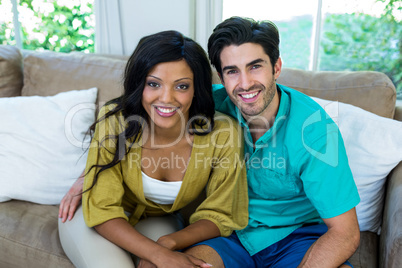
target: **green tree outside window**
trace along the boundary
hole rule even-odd
[[[348,70],[352,71],[365,70],[378,71],[386,74],[390,77],[397,89],[399,96],[402,92],[402,24],[401,17],[397,18],[395,14],[401,15],[402,9],[402,0],[377,0],[382,2],[386,2],[386,8],[380,18],[365,14],[332,14],[326,17],[324,22],[323,33],[321,44],[319,70],[338,71]]]
[[[93,0],[20,0],[18,8],[19,18],[22,32],[23,48],[33,50],[50,50],[60,52],[69,52],[73,51],[94,52],[95,21],[93,11]],[[12,20],[8,15],[4,20],[0,19],[0,44],[6,44],[15,45],[15,34]],[[0,0],[0,5],[4,4],[10,6],[9,1]]]

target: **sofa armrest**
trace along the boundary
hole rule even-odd
[[[400,162],[388,177],[386,196],[381,234],[380,239],[380,267],[393,268],[402,267],[402,190],[402,162]]]
[[[395,111],[394,118],[395,120],[402,121],[402,104],[397,103],[396,108],[395,106]]]

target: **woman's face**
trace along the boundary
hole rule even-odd
[[[142,97],[142,104],[155,128],[170,129],[180,129],[184,130],[189,118],[189,111],[194,95],[194,76],[192,71],[186,61],[183,58],[182,60],[170,62],[160,63],[154,66],[147,75]]]

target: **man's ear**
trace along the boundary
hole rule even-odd
[[[276,80],[279,76],[281,72],[282,68],[282,61],[280,56],[274,66],[274,76]]]
[[[222,85],[224,85],[224,81],[222,76],[221,73],[218,72],[218,75],[220,79]]]

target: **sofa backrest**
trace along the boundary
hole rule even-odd
[[[355,71],[351,72],[345,71],[338,72],[332,71],[325,71],[315,72],[284,68],[277,82],[298,90],[310,96],[347,103],[348,103],[384,117],[393,118],[394,116],[396,100],[396,90],[394,85],[388,76],[383,73],[370,71]]]
[[[20,52],[17,48],[13,46],[9,46],[1,45],[0,48],[0,97],[12,97],[21,95],[21,89],[23,84],[22,63],[22,56]]]
[[[99,90],[98,103],[102,106],[106,101],[119,96],[122,92],[122,83],[124,70],[127,58],[123,56],[118,57],[79,53],[33,52],[23,51],[23,86],[21,95],[28,96],[37,95],[44,96],[53,95],[63,91],[85,89],[96,86]],[[383,73],[366,71],[352,72],[316,72],[293,69],[283,68],[278,83],[294,88],[308,95],[330,100],[336,100],[354,105],[384,117],[393,118],[395,111],[396,91],[392,81]],[[22,57],[17,48],[6,46],[0,46],[0,97],[17,96],[21,90],[22,76],[18,71],[22,72],[21,65]],[[7,66],[13,70],[13,83],[8,80],[4,80],[2,76],[5,67],[2,67],[3,61],[9,62]],[[214,82],[219,84],[219,79],[215,72]],[[7,89],[1,86],[8,81]]]
[[[383,73],[370,71],[308,71],[297,69],[287,68],[283,68],[281,73],[277,81],[280,84],[290,87],[310,96],[330,100],[348,103],[384,117],[390,118],[394,117],[396,102],[396,90],[394,85],[388,76]],[[215,71],[213,83],[220,83],[219,78]]]
[[[36,95],[43,96],[54,95],[61,92],[73,90],[87,89],[93,87],[98,87],[98,102],[101,106],[107,101],[122,95],[122,85],[124,69],[126,64],[126,60],[84,54],[82,53],[61,53],[46,51],[33,53],[27,52],[24,56],[23,64],[24,68],[24,84],[22,90],[22,96],[31,96]]]

